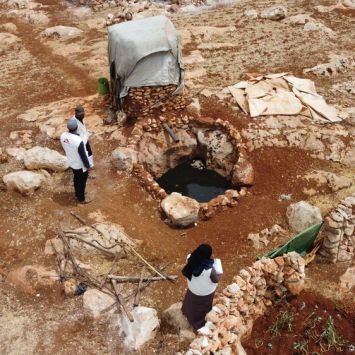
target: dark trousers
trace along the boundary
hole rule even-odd
[[[74,176],[74,181],[75,195],[79,202],[83,202],[85,199],[85,191],[86,183],[88,176],[88,171],[84,172],[80,169],[72,169]]]

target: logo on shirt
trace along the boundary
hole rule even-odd
[[[65,138],[63,142],[65,143],[69,143],[69,141],[66,137],[66,140]]]

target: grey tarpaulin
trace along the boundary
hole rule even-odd
[[[179,36],[174,26],[170,20],[164,16],[160,15],[139,20],[131,21],[118,24],[108,27],[108,53],[111,76],[115,86],[114,93],[121,98],[127,95],[129,87],[152,86],[174,84],[178,86],[173,94],[181,93],[184,89],[184,66],[182,60],[182,56]]]

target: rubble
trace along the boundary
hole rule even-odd
[[[272,306],[273,302],[282,297],[288,292],[293,295],[297,295],[303,289],[305,276],[304,272],[299,272],[305,261],[295,252],[282,255],[276,262],[272,259],[268,259],[264,257],[260,260],[253,263],[252,266],[241,270],[239,274],[233,278],[234,283],[228,286],[220,293],[215,295],[212,309],[206,316],[206,326],[198,330],[199,333],[190,345],[191,350],[197,351],[201,354],[222,354],[226,353],[235,354],[246,354],[240,342],[250,334],[254,320],[264,314],[268,307]],[[283,272],[286,264],[290,271],[289,276]]]

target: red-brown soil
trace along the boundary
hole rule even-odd
[[[280,300],[273,308],[268,310],[266,314],[258,319],[255,323],[251,334],[248,340],[242,344],[248,355],[275,354],[318,354],[322,353],[327,354],[353,354],[355,345],[355,322],[354,313],[348,312],[346,308],[342,303],[335,299],[330,300],[318,294],[304,291],[299,295],[290,299]],[[322,338],[323,333],[329,323],[329,319],[333,319],[335,332],[338,337],[334,336],[334,344],[325,336]],[[289,321],[285,321],[288,317]]]

